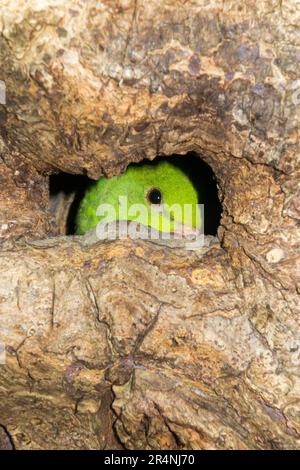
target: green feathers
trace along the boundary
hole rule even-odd
[[[200,228],[201,220],[198,204],[198,194],[188,176],[178,167],[168,161],[161,161],[130,165],[124,174],[109,179],[102,177],[88,188],[80,204],[76,220],[77,234],[83,234],[95,227],[99,222],[107,224],[116,220],[132,220],[154,228],[161,232],[179,232],[183,229],[185,234]]]

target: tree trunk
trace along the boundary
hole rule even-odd
[[[0,367],[0,446],[8,448],[127,449],[300,449],[300,355],[299,302],[300,206],[299,163],[300,77],[299,4],[298,0],[251,2],[188,0],[109,1],[53,0],[3,0],[0,9],[0,181],[0,257],[0,340],[5,350]],[[207,238],[204,248],[192,251],[148,241],[128,239],[88,244],[85,238],[62,235],[50,209],[48,185],[50,175],[60,171],[96,177],[119,174],[131,162],[162,155],[183,154],[193,150],[215,171],[224,210],[217,238]]]

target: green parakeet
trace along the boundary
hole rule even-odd
[[[76,234],[83,234],[95,227],[100,222],[110,223],[115,220],[137,221],[143,225],[154,228],[160,232],[181,233],[187,235],[196,233],[201,225],[201,217],[198,202],[198,194],[190,179],[182,169],[166,160],[153,161],[140,164],[131,164],[124,174],[110,178],[103,177],[89,187],[80,203],[76,219]]]

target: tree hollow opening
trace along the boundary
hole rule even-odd
[[[182,170],[189,178],[197,192],[198,196],[198,203],[203,205],[204,230],[204,234],[216,236],[220,222],[222,211],[222,206],[218,196],[218,191],[217,182],[212,168],[194,153],[189,153],[185,155],[174,155],[167,157],[158,157],[149,164],[154,165],[158,162],[163,160],[171,163]],[[76,216],[81,201],[90,185],[96,184],[94,181],[85,176],[79,175],[74,175],[63,172],[50,176],[50,208],[55,218],[59,234],[66,235],[72,235],[76,233]],[[142,166],[146,161],[142,161],[134,166]]]

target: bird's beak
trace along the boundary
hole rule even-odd
[[[194,227],[182,224],[177,224],[177,225],[174,231],[174,234],[180,235],[183,237],[190,237],[195,238],[199,236],[200,234],[200,230]]]

